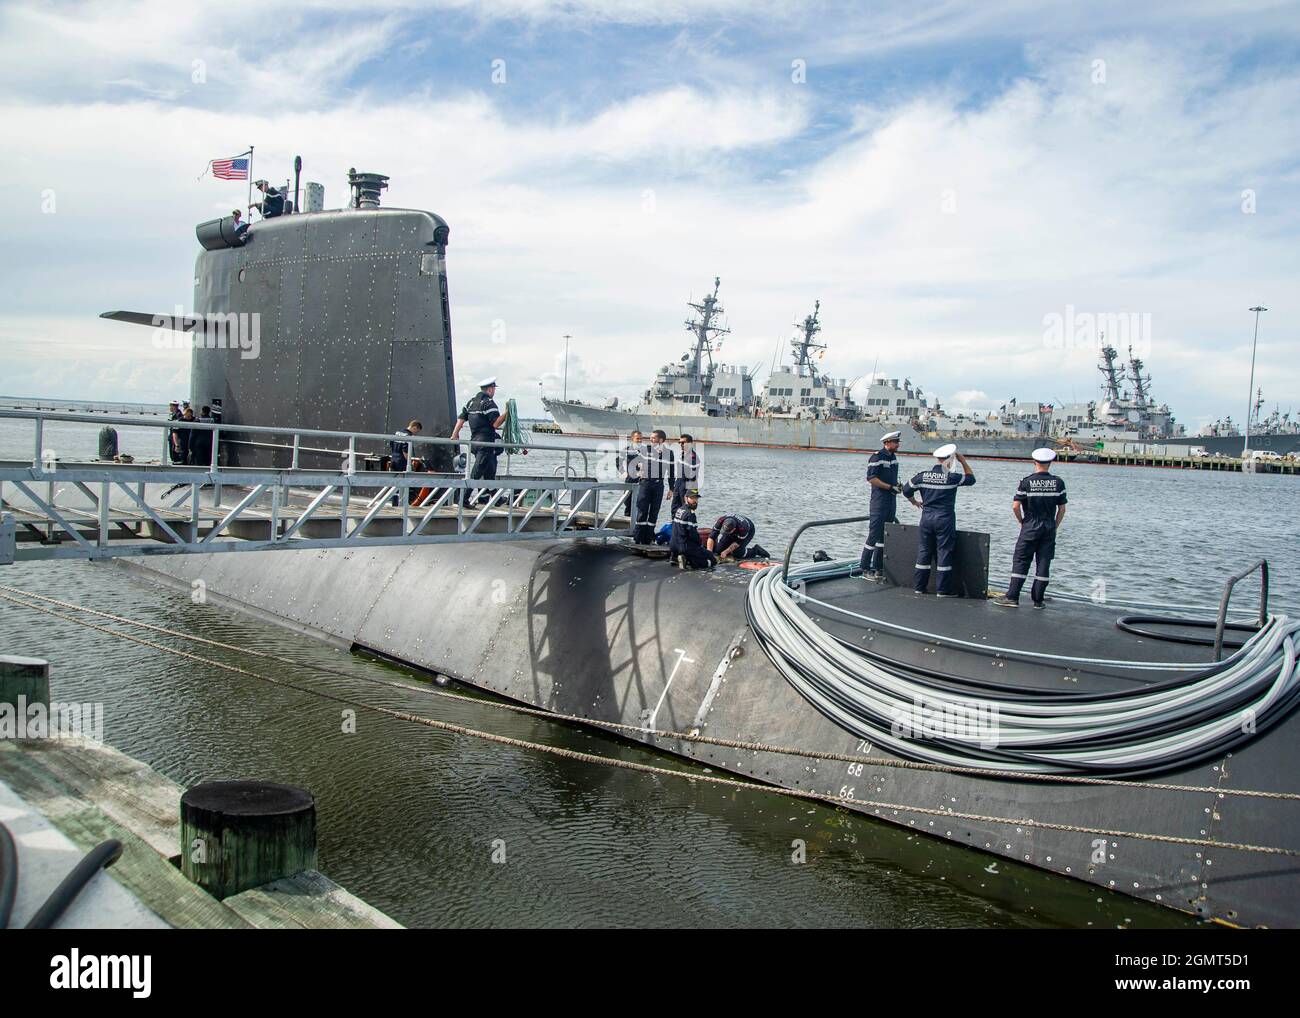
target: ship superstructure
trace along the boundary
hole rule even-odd
[[[720,278],[715,277],[713,291],[697,302],[687,302],[696,314],[684,323],[693,338],[692,346],[677,362],[661,367],[650,387],[644,394],[643,407],[649,415],[710,417],[723,416],[754,403],[753,380],[745,365],[733,366],[715,362],[714,355],[721,347],[722,340],[731,330],[720,322],[725,312],[719,298]]]
[[[947,411],[912,380],[869,375],[853,379],[825,374],[821,366],[828,349],[822,335],[820,300],[796,325],[789,343],[789,361],[774,368],[760,391],[756,391],[754,374],[747,365],[729,365],[716,357],[729,330],[719,296],[721,279],[715,278],[712,291],[688,305],[694,313],[684,322],[693,342],[676,362],[661,367],[639,405],[621,409],[612,398],[599,407],[575,400],[542,399],[561,431],[577,435],[618,435],[661,428],[672,437],[685,432],[704,442],[811,449],[867,450],[876,447],[881,434],[901,430],[905,449],[921,449],[955,440],[969,456],[1022,457],[1043,444],[1080,450],[1095,449],[1109,442],[1144,443],[1188,443],[1168,404],[1156,400],[1146,363],[1130,348],[1126,359],[1102,336],[1098,367],[1101,378],[1100,399],[1074,403],[1022,402],[1012,396],[993,411]],[[1300,442],[1300,428],[1278,410],[1251,429],[1252,435],[1271,430]],[[1217,434],[1228,434],[1229,421]]]
[[[1102,377],[1102,397],[1100,401],[1066,404],[1052,413],[1051,434],[1058,439],[1086,445],[1109,441],[1158,443],[1182,436],[1185,430],[1177,424],[1169,405],[1156,402],[1151,393],[1151,377],[1143,360],[1130,349],[1127,363],[1120,362],[1118,351],[1103,338],[1098,369]]]
[[[796,332],[790,341],[792,363],[788,366],[782,365],[771,373],[757,404],[759,412],[775,418],[803,418],[853,421],[862,418],[862,410],[854,401],[850,392],[852,383],[847,378],[832,378],[821,373],[817,362],[824,357],[827,347],[818,337],[821,333],[820,314],[820,301],[815,301],[813,312],[795,325]]]

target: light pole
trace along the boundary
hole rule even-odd
[[[563,338],[566,340],[564,360],[563,377],[563,401],[567,402],[567,374],[569,355],[569,342],[572,337],[568,334],[564,334]],[[1252,385],[1253,383],[1253,372],[1252,374]]]
[[[1244,470],[1244,464],[1249,458],[1249,444],[1251,419],[1253,412],[1254,390],[1254,372],[1260,314],[1268,309],[1262,306],[1256,306],[1248,309],[1255,313],[1254,336],[1252,346],[1252,355],[1250,373],[1250,387],[1248,393],[1248,402],[1245,423],[1245,438],[1242,457]]]

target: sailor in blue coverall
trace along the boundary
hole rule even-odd
[[[881,449],[871,455],[868,466],[867,478],[870,489],[869,526],[867,538],[861,553],[859,566],[865,580],[883,580],[884,537],[885,523],[898,523],[896,514],[897,494],[901,489],[898,483],[899,466],[896,454],[900,444],[900,431],[895,431],[882,436]]]
[[[958,452],[955,444],[947,444],[935,450],[936,465],[929,470],[919,473],[903,486],[902,493],[911,503],[921,509],[914,585],[917,593],[925,594],[932,570],[937,572],[936,585],[940,597],[958,597],[952,572],[955,561],[957,531],[955,516],[956,493],[958,488],[975,484],[975,477],[966,458]],[[961,464],[962,473],[953,472],[954,459]],[[920,502],[915,496],[919,492]]]

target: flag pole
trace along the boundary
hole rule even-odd
[[[253,183],[253,154],[254,148],[251,144],[248,153],[249,157],[248,178],[248,204],[251,205],[251,194]],[[250,211],[246,208],[246,212]]]

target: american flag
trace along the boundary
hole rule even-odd
[[[216,159],[212,161],[211,168],[214,177],[225,180],[247,180],[249,172],[249,159],[241,158]]]

